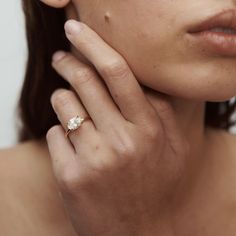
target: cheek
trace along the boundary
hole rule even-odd
[[[133,69],[142,67],[143,63],[153,64],[151,66],[156,67],[159,62],[165,57],[169,57],[168,52],[169,45],[173,44],[173,38],[170,34],[170,32],[174,32],[169,25],[171,21],[168,12],[170,12],[172,1],[168,0],[159,0],[154,2],[150,0],[128,0],[120,2],[115,2],[111,4],[110,1],[106,1],[96,4],[91,0],[74,0],[77,4],[77,8],[80,13],[80,20],[86,23],[100,35],[106,42],[120,53],[127,61]],[[90,11],[92,7],[95,11]],[[96,5],[96,10],[94,9]]]
[[[141,30],[142,27],[138,28],[138,27],[131,30],[127,30],[123,28],[124,32],[119,31],[119,33],[109,42],[126,60],[139,81],[146,85],[153,83],[153,79],[150,76],[150,74],[157,75],[166,63],[172,65],[180,60],[177,51],[181,50],[181,47],[174,44],[174,36],[169,35],[162,31],[161,27],[157,27],[155,31],[151,28],[145,28],[145,30]],[[157,77],[154,80],[157,84]]]
[[[81,8],[81,12],[85,12],[86,14],[81,15],[81,20],[86,23],[93,29],[111,46],[125,58],[138,81],[142,84],[153,89],[173,96],[203,101],[217,101],[226,100],[234,95],[236,90],[236,80],[234,75],[236,74],[236,66],[234,70],[233,64],[227,64],[227,68],[223,70],[219,62],[213,62],[213,59],[202,56],[196,51],[191,49],[191,45],[188,45],[183,34],[176,31],[178,28],[172,21],[164,18],[155,18],[155,23],[153,19],[131,16],[122,12],[119,14],[105,7],[97,8],[94,14],[85,7]],[[223,65],[227,62],[222,60]]]
[[[127,61],[131,69],[140,83],[157,91],[165,93],[171,96],[180,97],[186,99],[193,99],[197,101],[224,101],[229,99],[236,94],[236,67],[234,66],[235,62],[228,62],[222,58],[222,60],[215,60],[212,58],[200,57],[195,51],[191,51],[186,42],[184,36],[168,35],[162,31],[148,33],[147,31],[127,31],[123,34],[119,34],[110,41],[113,46]]]

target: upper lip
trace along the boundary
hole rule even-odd
[[[230,28],[236,30],[236,9],[227,9],[229,10],[224,10],[224,11],[217,14],[212,17],[212,16],[200,23],[195,26],[191,27],[193,28],[188,31],[190,33],[195,33],[209,30],[213,28],[219,27],[224,28]]]

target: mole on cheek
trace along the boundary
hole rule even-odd
[[[106,12],[104,16],[105,22],[109,23],[110,21],[111,16],[109,12]]]

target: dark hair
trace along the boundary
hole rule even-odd
[[[21,125],[18,138],[19,141],[26,141],[26,140],[43,138],[51,126],[59,123],[59,122],[50,104],[50,97],[53,91],[59,87],[69,88],[69,84],[57,75],[51,66],[51,58],[53,53],[57,50],[69,50],[69,44],[64,33],[64,23],[66,19],[65,13],[63,9],[54,9],[44,5],[41,1],[29,0],[22,0],[25,15],[28,46],[28,59],[24,83],[19,100],[18,111],[21,121]],[[231,104],[229,100],[225,102],[218,103],[208,102],[206,104],[205,119],[205,125],[216,128],[229,129],[233,124],[230,118],[236,107],[236,100]]]

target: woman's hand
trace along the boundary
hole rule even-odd
[[[54,172],[58,182],[66,208],[74,226],[79,235],[117,235],[121,236],[132,235],[155,235],[159,232],[161,233],[169,215],[171,200],[174,196],[185,158],[188,154],[188,143],[180,131],[174,116],[174,112],[170,104],[161,93],[158,99],[158,109],[154,108],[137,81],[124,58],[108,45],[91,29],[86,24],[69,21],[66,26],[67,37],[76,48],[91,62],[94,67],[77,60],[72,54],[61,52],[54,55],[53,66],[59,74],[71,84],[74,91],[60,89],[53,93],[51,100],[54,109],[64,129],[59,125],[51,128],[46,135],[52,160]],[[65,138],[64,134],[68,120],[77,115],[84,117],[89,114],[91,120],[85,121],[79,129],[69,134],[69,139]]]

